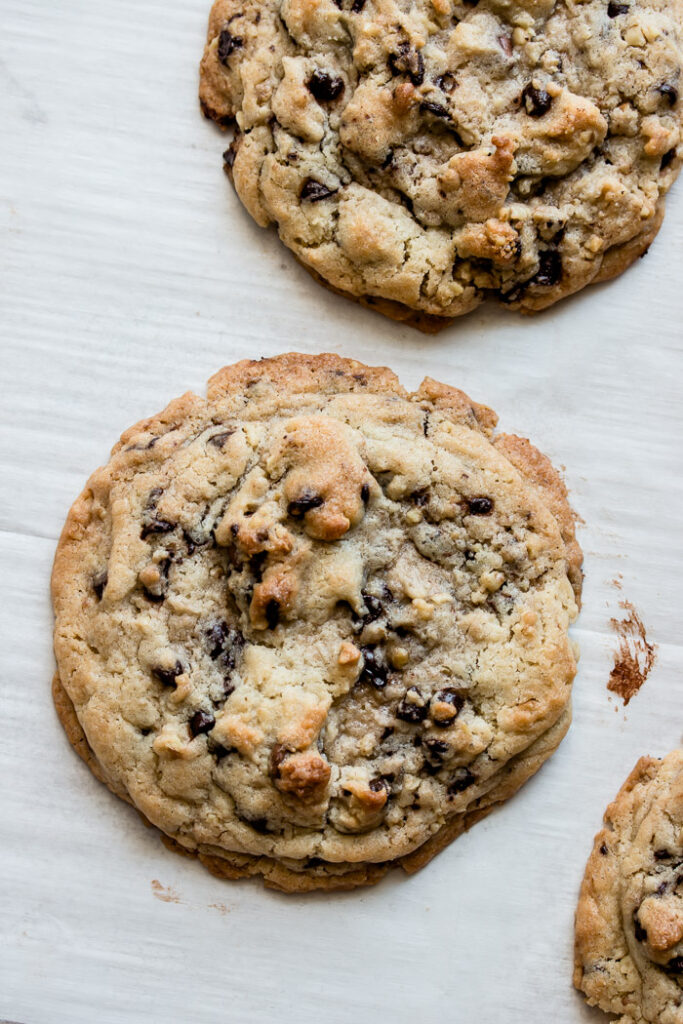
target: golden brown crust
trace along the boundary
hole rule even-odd
[[[378,863],[326,865],[319,873],[307,873],[290,869],[272,858],[222,852],[220,856],[186,848],[161,831],[160,840],[170,851],[186,857],[197,858],[216,877],[232,881],[261,876],[265,886],[286,893],[304,893],[316,891],[339,891],[374,885],[392,868],[399,866],[409,875],[422,869],[457,838],[515,794],[528,779],[535,773],[564,737],[571,722],[571,710],[568,706],[555,725],[511,766],[511,772],[483,798],[479,807],[444,826],[438,833],[411,854],[393,861]],[[56,709],[71,745],[99,781],[110,787],[86,738],[69,697],[55,673],[52,690]],[[145,824],[151,824],[138,811]]]
[[[508,770],[495,773],[461,803],[463,813],[447,813],[448,826],[434,835],[443,816],[429,823],[428,827],[400,848],[386,830],[379,829],[379,847],[354,845],[345,837],[357,830],[365,843],[366,835],[380,823],[389,790],[367,773],[345,776],[342,837],[331,856],[317,844],[274,848],[263,831],[246,832],[258,815],[240,817],[232,850],[250,850],[249,854],[234,853],[209,827],[202,833],[181,827],[174,818],[174,802],[156,790],[153,771],[166,771],[175,793],[185,793],[194,808],[201,789],[191,790],[201,756],[201,771],[214,773],[214,757],[202,732],[198,736],[189,727],[189,712],[198,706],[197,697],[184,704],[195,687],[203,686],[210,664],[192,677],[194,653],[189,668],[173,672],[173,681],[165,684],[162,675],[178,663],[163,642],[153,650],[154,661],[140,666],[136,646],[125,655],[143,676],[143,691],[153,708],[154,729],[149,729],[135,706],[119,715],[118,690],[102,686],[99,671],[93,671],[93,653],[99,657],[102,638],[119,656],[120,632],[108,630],[110,609],[133,593],[137,602],[146,600],[139,587],[154,587],[162,560],[150,561],[150,548],[145,542],[151,507],[153,517],[164,516],[195,530],[194,522],[182,518],[188,502],[187,492],[174,474],[174,490],[162,488],[168,478],[167,463],[179,451],[195,480],[197,464],[193,460],[222,460],[240,482],[237,498],[222,506],[221,519],[212,527],[213,540],[232,534],[236,550],[251,557],[264,551],[278,554],[272,563],[261,564],[259,581],[249,590],[251,625],[256,629],[274,628],[268,619],[270,601],[275,601],[283,615],[289,614],[290,590],[285,588],[289,562],[308,550],[317,536],[330,543],[347,531],[357,518],[372,514],[366,506],[382,498],[383,490],[374,475],[365,476],[363,459],[345,443],[349,411],[364,416],[365,400],[357,396],[369,391],[389,398],[383,404],[385,423],[428,448],[434,436],[445,451],[465,451],[477,469],[479,459],[490,468],[493,491],[488,490],[488,481],[476,484],[471,466],[456,495],[474,494],[473,501],[488,501],[477,496],[498,492],[494,489],[503,482],[508,489],[496,496],[496,511],[535,516],[552,561],[550,588],[557,587],[567,626],[575,611],[564,568],[563,532],[549,492],[563,512],[557,483],[540,455],[516,438],[521,472],[515,471],[514,460],[495,453],[486,439],[491,437],[497,416],[486,407],[473,402],[465,393],[427,379],[414,394],[407,394],[387,368],[371,368],[335,355],[301,356],[293,353],[261,361],[245,360],[216,374],[209,383],[209,402],[230,401],[230,418],[207,407],[206,401],[189,394],[173,402],[161,414],[141,421],[121,436],[108,466],[93,475],[70,513],[58,547],[52,586],[58,618],[55,646],[69,696],[78,709],[78,719],[59,687],[54,690],[67,733],[94,773],[116,792],[123,783],[119,783],[119,751],[135,746],[124,773],[131,799],[148,818],[189,846],[196,846],[199,855],[228,864],[232,872],[267,875],[270,884],[285,888],[284,873],[292,871],[294,890],[318,887],[318,879],[333,887],[368,884],[389,868],[397,850],[416,851],[402,866],[414,870],[483,814],[488,807],[510,795],[538,766],[565,730],[558,727],[576,667],[565,635],[550,643],[538,617],[545,615],[541,604],[518,613],[521,617],[515,627],[524,658],[537,646],[538,654],[529,660],[534,667],[528,687],[516,687],[510,706],[502,710],[498,722],[506,740],[512,735],[515,753]],[[291,719],[277,717],[281,713],[276,702],[265,717],[234,705],[224,708],[211,725],[211,742],[239,750],[248,760],[283,743],[291,754],[309,752],[281,773],[279,786],[266,777],[263,783],[285,807],[311,805],[311,815],[322,800],[331,775],[322,758],[314,762],[315,742],[331,703],[311,690],[312,706],[292,704]],[[256,491],[250,490],[236,467],[243,430],[228,429],[234,415],[240,421],[244,402],[251,398],[264,421],[308,407],[319,410],[319,396],[328,396],[341,414],[334,449],[319,451],[327,445],[324,424],[311,431],[319,411],[302,420],[306,434],[303,485],[314,481],[330,521],[318,520],[319,503],[306,510],[306,520],[289,506],[297,505],[297,419],[290,419],[284,434],[274,434],[266,449],[272,458],[285,514],[263,525],[269,528],[260,538],[259,515],[266,515],[267,504],[251,503]],[[339,676],[339,685],[352,690],[364,658],[344,634],[330,647],[336,666],[352,666]],[[486,723],[471,719],[475,731],[465,722],[455,742],[467,744],[476,757],[488,742]],[[418,597],[412,600],[411,614],[425,619],[441,614],[449,638],[451,614],[443,602],[430,603]],[[422,473],[427,462],[417,457],[405,467],[414,481],[405,485],[407,494],[431,480]],[[258,661],[260,646],[249,644],[250,667],[246,669],[258,681],[269,668]],[[379,474],[396,459],[403,461],[402,444],[387,448],[387,461],[367,463]],[[100,636],[90,648],[81,618],[94,619]],[[475,642],[487,639],[475,611],[467,628]],[[107,576],[103,594],[95,593],[95,572],[106,566]],[[501,587],[496,573],[481,570],[482,586]],[[160,621],[159,611],[143,602],[143,614],[151,625]],[[200,454],[188,454],[187,438],[203,437]],[[206,593],[207,585],[192,583],[183,599]],[[485,520],[472,520],[472,530],[487,529]],[[135,492],[141,465],[148,474]],[[365,700],[363,685],[355,692],[354,701]],[[322,854],[322,866],[304,861]],[[391,694],[392,708],[401,697],[397,690]],[[453,598],[434,587],[436,597]],[[363,609],[363,597],[350,607]],[[343,572],[334,579],[347,586]],[[296,659],[297,673],[301,672],[302,658]],[[542,685],[540,701],[533,688]],[[412,497],[407,510],[416,513]],[[301,882],[302,872],[314,880]],[[119,544],[118,559],[111,552]],[[190,560],[183,548],[183,564]],[[195,557],[192,567],[203,564]]]
[[[567,552],[567,570],[579,607],[583,580],[582,566],[583,554],[576,537],[576,528],[577,516],[569,502],[567,488],[562,478],[549,459],[530,443],[527,439],[514,435],[501,434],[496,437],[494,444],[522,474],[529,483],[538,490],[543,500],[558,521]]]

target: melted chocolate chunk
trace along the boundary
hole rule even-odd
[[[229,58],[234,51],[243,46],[243,38],[234,36],[226,27],[219,35],[217,51],[219,62],[228,67]]]
[[[215,726],[215,718],[210,714],[202,710],[199,710],[194,713],[189,722],[189,727],[191,735],[195,737],[200,734],[209,732]]]
[[[637,911],[633,911],[633,918],[634,932],[636,940],[640,942],[646,942],[648,937],[647,932],[642,926],[639,921]]]
[[[552,103],[552,99],[548,92],[543,89],[536,88],[532,83],[528,83],[522,92],[520,97],[520,101],[524,109],[528,115],[535,118],[543,116],[549,110]]]
[[[607,847],[604,843],[600,846],[599,850],[600,854],[604,856],[607,856],[609,851]]]
[[[630,8],[628,4],[617,2],[615,0],[609,0],[607,11],[609,18],[614,18],[620,15],[627,14]]]
[[[102,599],[103,593],[108,581],[108,575],[106,569],[96,575],[92,580],[92,587],[99,602]]]
[[[556,250],[544,250],[539,253],[539,269],[531,283],[543,286],[552,286],[558,283],[562,276],[562,263],[560,253]]]
[[[394,734],[394,727],[390,726],[384,727],[384,729],[380,737],[380,743],[384,742],[387,739]]]
[[[171,532],[175,529],[176,524],[159,518],[153,518],[143,525],[140,535],[141,539],[145,539],[151,535],[165,534]]]
[[[208,439],[208,443],[220,449],[222,449],[229,438],[236,432],[234,428],[215,434]]]
[[[473,785],[477,780],[470,770],[464,767],[460,767],[455,772],[447,788],[447,792],[449,797],[453,796],[465,790]]]
[[[249,568],[257,582],[261,582],[262,580],[263,567],[267,558],[267,551],[262,551],[253,556],[249,560]]]
[[[438,77],[435,83],[440,90],[447,94],[453,91],[457,84],[455,76],[450,72],[446,72],[446,73]]]
[[[359,678],[359,682],[366,682],[378,689],[382,689],[386,686],[389,670],[381,652],[376,647],[362,647],[362,652],[364,659],[364,666]]]
[[[268,822],[266,818],[249,819],[245,818],[244,821],[255,831],[260,834],[265,834],[269,832]]]
[[[676,975],[680,975],[683,974],[683,956],[676,956],[669,960],[664,969],[669,973]]]
[[[390,54],[388,61],[389,66],[394,74],[405,74],[415,87],[421,85],[424,79],[424,63],[422,54],[407,42],[403,42],[399,45],[398,52]]]
[[[337,192],[339,189],[331,189],[325,185],[313,179],[309,178],[303,184],[300,194],[301,201],[307,200],[311,202],[317,202],[328,198]]]
[[[309,490],[304,490],[299,498],[293,500],[288,504],[287,509],[288,514],[297,518],[302,517],[309,511],[324,505],[324,499],[320,496]]]
[[[367,505],[369,501],[370,497],[370,489],[368,484],[364,483],[361,488],[360,495],[362,502]]]
[[[396,710],[396,717],[403,721],[411,723],[417,723],[422,721],[427,717],[428,709],[427,703],[423,701],[422,695],[417,687],[410,687],[407,691],[405,696],[399,704]],[[409,699],[409,696],[415,698],[415,701]]]
[[[656,861],[660,861],[672,859],[675,856],[665,849],[661,849],[654,851],[654,858]]]
[[[149,493],[146,504],[146,509],[151,509],[155,508],[157,504],[159,499],[163,493],[163,488],[157,487],[152,489]]]
[[[331,102],[340,96],[344,90],[344,83],[341,77],[332,75],[328,72],[316,69],[306,83],[307,87],[318,102]]]
[[[451,118],[449,110],[441,104],[430,101],[424,101],[420,103],[420,110],[423,112],[430,113],[439,118],[450,120]]]
[[[366,0],[352,0],[351,9],[351,13],[360,13],[364,8]]]
[[[661,159],[660,166],[660,171],[664,170],[671,164],[674,159],[676,155],[676,149],[672,148],[663,155]]]
[[[368,610],[366,614],[363,618],[363,622],[366,624],[376,620],[382,614],[384,609],[382,603],[378,598],[363,591],[361,592],[364,602]]]
[[[223,160],[225,169],[229,171],[233,168],[237,152],[236,139],[234,139],[223,153]]]
[[[278,624],[280,615],[280,603],[274,598],[266,603],[265,612],[266,621],[269,629],[271,630],[275,629]]]
[[[233,752],[232,748],[227,748],[209,739],[209,744],[208,748],[210,753],[215,757],[217,761],[220,761],[229,754]]]
[[[448,754],[450,749],[448,743],[438,739],[427,737],[424,742],[424,746],[427,752],[427,762],[425,766],[429,774],[436,774],[443,766],[442,762]],[[430,771],[429,768],[436,769],[435,771]]]
[[[390,791],[390,783],[386,777],[380,776],[369,781],[368,786],[369,789],[374,792],[379,792],[383,790],[387,792],[387,795]]]
[[[174,686],[177,676],[181,675],[184,671],[182,663],[178,659],[172,669],[166,669],[159,666],[152,668],[152,674],[165,686]]]
[[[657,91],[665,98],[672,108],[678,100],[678,91],[670,84],[665,83],[657,87]]]
[[[493,502],[489,497],[483,496],[478,496],[467,500],[467,505],[468,513],[472,515],[482,516],[489,515],[493,509]]]

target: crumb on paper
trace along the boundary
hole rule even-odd
[[[607,687],[611,691],[621,697],[625,707],[643,685],[653,667],[656,656],[656,645],[648,642],[644,625],[640,617],[631,603],[625,600],[619,604],[627,613],[626,617],[620,620],[611,618],[611,624],[620,639]]]
[[[151,882],[151,886],[153,894],[156,898],[163,902],[170,903],[180,903],[182,902],[179,895],[174,889],[169,886],[164,886],[158,879],[153,879]]]
[[[210,909],[215,909],[219,911],[223,915],[229,912],[229,908],[224,903],[216,902],[217,903],[212,903],[208,905]]]
[[[611,582],[613,586],[620,590],[622,589],[622,583],[623,577],[621,573],[618,573],[612,580]]]

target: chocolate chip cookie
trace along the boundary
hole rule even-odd
[[[70,739],[98,776],[176,844],[228,878],[256,874],[286,891],[370,884],[397,862],[411,872],[523,783],[556,747],[567,729],[575,659],[567,633],[578,607],[582,558],[564,485],[546,458],[521,437],[494,434],[496,416],[461,392],[429,379],[409,395],[391,372],[333,356],[292,355],[226,367],[210,380],[207,399],[188,393],[124,433],[108,464],[94,473],[70,512],[58,547],[53,576],[56,658],[55,700]]]
[[[683,751],[678,750],[661,759],[642,757],[605,813],[604,828],[597,834],[583,883],[576,918],[575,985],[587,995],[590,1004],[619,1015],[619,1024],[680,1024],[683,1020]]]
[[[589,284],[616,276],[647,250],[662,221],[665,195],[680,169],[681,85],[683,18],[681,1],[655,0],[418,0],[408,5],[391,0],[215,0],[201,70],[200,98],[205,113],[223,125],[235,124],[235,138],[223,157],[240,198],[258,225],[276,224],[280,237],[307,269],[329,286],[392,317],[432,331],[478,306],[488,294],[527,314],[546,307]]]

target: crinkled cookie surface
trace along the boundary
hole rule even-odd
[[[680,170],[682,0],[467,0],[216,0],[202,64],[200,96],[205,113],[224,124],[236,119],[236,137],[224,157],[241,200],[259,225],[276,224],[282,240],[308,269],[335,289],[369,303],[389,315],[431,330],[476,307],[488,293],[525,312],[541,309],[584,286],[616,275],[647,249],[662,220],[665,194]]]
[[[575,984],[586,994],[590,1003],[619,1016],[619,1024],[683,1024],[683,751],[676,750],[661,760],[649,757],[641,758],[605,815],[604,828],[598,833],[586,870],[577,911]]]
[[[177,843],[231,876],[258,873],[282,889],[373,882],[391,862],[412,856],[414,869],[493,804],[511,795],[554,749],[569,725],[569,696],[576,663],[566,632],[577,611],[581,557],[564,486],[546,458],[520,437],[492,434],[497,417],[456,390],[426,379],[416,393],[408,395],[391,372],[332,356],[289,356],[227,367],[210,380],[207,400],[189,393],[125,433],[106,466],[94,473],[69,515],[58,549],[53,576],[58,707],[71,739],[98,776]]]

